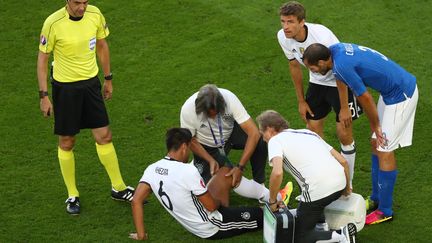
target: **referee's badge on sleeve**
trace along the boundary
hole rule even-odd
[[[45,36],[43,35],[41,35],[40,40],[40,44],[45,45],[47,42],[47,40]]]
[[[89,48],[90,50],[94,50],[96,45],[96,38],[94,37],[90,39],[89,44]]]

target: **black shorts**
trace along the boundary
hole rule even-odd
[[[68,83],[64,83],[53,80],[52,83],[52,94],[55,122],[54,133],[57,135],[68,136],[72,136],[79,133],[80,129],[89,128],[98,128],[107,126],[110,123],[108,117],[101,91],[101,85],[97,76],[87,80]]]
[[[332,238],[332,231],[323,231],[315,230],[316,224],[320,222],[325,222],[324,208],[331,203],[339,198],[342,194],[343,190],[340,190],[328,196],[318,200],[310,202],[300,202],[297,209],[296,221],[295,230],[295,242],[307,243],[312,242],[316,242],[320,240],[328,240]]]
[[[222,215],[223,221],[218,223],[219,230],[216,234],[206,239],[220,239],[227,238],[242,234],[248,232],[259,230],[263,228],[263,210],[258,207],[225,207],[221,206],[218,210]]]
[[[308,119],[315,120],[319,120],[327,116],[329,112],[333,109],[336,114],[336,121],[339,122],[340,101],[338,92],[337,87],[327,86],[317,84],[313,83],[309,83],[309,86],[306,95],[306,101],[314,114],[313,118],[308,112],[306,115]],[[357,119],[363,112],[361,107],[354,95],[350,89],[348,89],[348,104],[351,111],[352,117],[353,120]]]

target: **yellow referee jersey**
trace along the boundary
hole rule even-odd
[[[61,82],[74,82],[91,78],[97,75],[98,69],[96,58],[96,40],[105,38],[110,34],[104,17],[98,8],[89,4],[82,19],[78,21],[70,20],[66,7],[62,8],[51,15],[45,20],[40,37],[39,50],[44,53],[54,53],[54,80]]]

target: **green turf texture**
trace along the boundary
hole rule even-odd
[[[252,117],[267,109],[277,110],[285,116],[295,129],[306,126],[298,115],[294,88],[289,74],[288,63],[276,39],[276,33],[280,28],[278,10],[283,1],[250,0],[195,0],[93,1],[89,2],[99,7],[106,17],[111,33],[108,39],[114,76],[114,95],[112,101],[107,102],[115,144],[123,176],[127,184],[135,186],[147,165],[165,156],[164,135],[166,129],[179,125],[179,110],[184,101],[206,83],[214,83],[237,94]],[[128,233],[134,231],[129,204],[110,200],[110,181],[98,159],[91,134],[88,130],[80,132],[75,149],[77,185],[81,195],[82,213],[75,218],[66,214],[64,201],[67,196],[57,159],[57,139],[53,134],[53,120],[43,118],[39,110],[36,64],[40,30],[46,17],[63,6],[64,1],[53,0],[29,1],[12,1],[0,0],[0,93],[1,97],[0,120],[0,242],[129,242]],[[431,210],[432,189],[430,168],[432,143],[431,134],[431,66],[432,4],[431,0],[395,1],[354,1],[350,0],[316,1],[302,1],[307,10],[307,22],[320,23],[328,27],[344,42],[351,42],[374,48],[394,60],[417,77],[420,97],[417,109],[413,146],[396,151],[399,171],[394,196],[395,221],[365,228],[359,233],[358,242],[430,242],[432,237]],[[151,242],[200,242],[204,241],[185,231],[151,195],[150,202],[145,208],[145,222]],[[357,153],[354,184],[356,192],[366,196],[370,193],[370,167],[369,128],[368,119],[364,116],[354,124]],[[340,148],[335,135],[334,113],[328,116],[325,130],[326,140],[335,147]],[[262,231],[222,241],[227,242],[262,242]],[[257,205],[256,200],[248,200],[232,195],[232,205]],[[235,152],[230,155],[233,161],[237,161],[241,153]],[[293,178],[285,175],[284,182]],[[245,172],[250,177],[250,166]]]

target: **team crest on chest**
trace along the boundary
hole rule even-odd
[[[302,56],[304,54],[305,48],[304,47],[300,47],[299,50]]]

